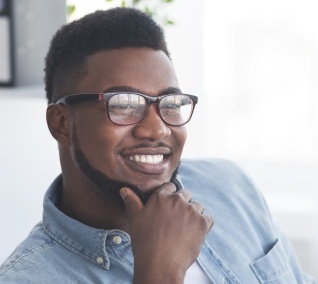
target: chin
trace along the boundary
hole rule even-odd
[[[148,193],[149,192],[153,192],[165,183],[172,181],[170,177],[165,179],[158,179],[146,177],[143,181],[130,182],[133,184],[134,184],[143,191]]]

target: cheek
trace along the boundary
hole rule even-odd
[[[178,151],[180,156],[181,156],[183,148],[187,138],[187,131],[185,126],[183,126],[176,128],[174,131],[174,136],[176,141],[177,151]]]
[[[108,127],[97,129],[90,131],[86,138],[83,139],[83,146],[80,144],[83,152],[92,167],[97,170],[106,175],[110,178],[115,179],[120,179],[121,172],[120,165],[119,161],[120,157],[118,154],[119,150],[124,143],[125,139],[129,134],[125,131],[121,129],[119,130],[114,128]]]
[[[109,169],[114,169],[117,163],[115,163],[116,155],[116,151],[120,146],[123,141],[129,134],[129,130],[124,127],[119,127],[110,122],[107,117],[102,115],[93,117],[88,115],[79,117],[76,121],[76,134],[78,138],[79,146],[90,163],[95,168],[100,170],[109,172]]]
[[[94,153],[94,158],[96,161],[100,160],[104,160],[105,164],[105,157],[109,161],[115,159],[117,151],[121,146],[124,140],[128,135],[127,131],[124,129],[118,129],[118,127],[110,127],[104,126],[106,127],[101,127],[90,131],[88,135],[84,139],[86,147],[91,153]]]

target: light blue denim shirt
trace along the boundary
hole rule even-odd
[[[214,284],[235,283],[249,284],[258,283],[283,284],[316,283],[313,279],[303,273],[300,268],[288,241],[278,230],[273,223],[263,198],[250,181],[234,164],[221,160],[190,160],[182,162],[179,173],[183,186],[191,191],[194,199],[201,201],[205,207],[205,212],[212,215],[216,223],[207,236],[197,260],[200,266]],[[130,244],[130,238],[128,234],[119,230],[100,230],[85,225],[63,214],[55,205],[59,197],[62,181],[61,175],[52,184],[45,195],[44,204],[43,220],[34,228],[24,242],[22,242],[0,268],[0,283],[10,284],[15,283],[95,283],[132,283],[133,269],[133,257]]]

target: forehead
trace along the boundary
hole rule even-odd
[[[76,88],[77,93],[82,92],[101,92],[114,87],[123,86],[136,89],[150,95],[156,95],[161,91],[168,88],[178,88],[178,81],[174,69],[170,60],[164,52],[154,50],[147,48],[126,48],[122,49],[118,49],[101,51],[86,58],[86,73],[81,79]]]

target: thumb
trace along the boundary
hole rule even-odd
[[[142,210],[144,206],[142,202],[138,196],[130,189],[126,187],[122,187],[119,192],[123,200],[126,207],[126,210],[129,218],[136,214],[141,210]]]

